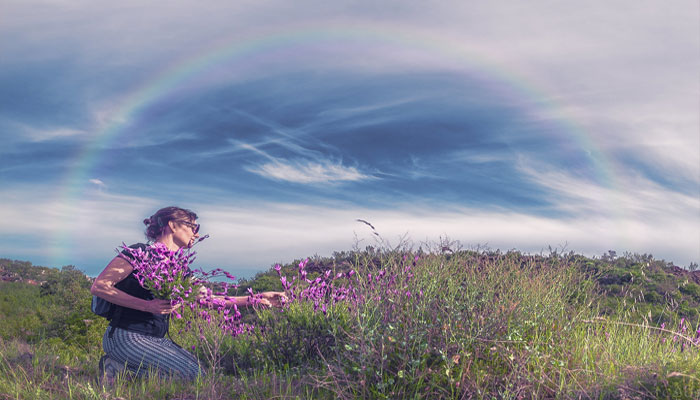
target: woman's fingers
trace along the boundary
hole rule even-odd
[[[160,308],[161,312],[159,313],[163,314],[167,314],[171,313],[174,309],[174,308],[170,302],[169,300],[161,300]]]
[[[287,298],[284,292],[275,292],[269,291],[271,292],[265,292],[261,293],[262,297],[267,299],[270,300],[275,300],[279,301],[283,299],[287,300]]]
[[[288,299],[284,292],[275,292],[275,295],[273,299],[272,298],[274,307],[279,307],[281,306],[288,301]]]
[[[182,306],[181,302],[173,306],[169,300],[154,299],[149,301],[148,306],[148,310],[145,310],[154,314],[169,314],[178,308]]]
[[[265,305],[268,307],[280,307],[283,303],[287,301],[287,298],[284,292],[277,292],[270,291],[266,292],[260,293],[260,298],[265,301]]]
[[[272,307],[272,303],[267,299],[265,298],[261,298],[263,299],[260,299],[259,305],[261,305],[266,308],[268,308]]]

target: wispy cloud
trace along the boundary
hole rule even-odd
[[[26,136],[30,141],[35,142],[40,142],[63,138],[82,136],[88,134],[83,130],[71,128],[58,128],[56,129],[43,130],[33,129],[28,129],[26,132]]]
[[[299,161],[273,160],[275,161],[265,163],[258,165],[245,167],[249,171],[269,179],[306,184],[333,183],[359,181],[373,179],[373,177],[362,173],[354,167],[345,166],[340,163],[335,163],[331,161],[316,162],[308,161]]]
[[[207,221],[206,230],[212,233],[212,247],[207,250],[220,254],[214,257],[222,257],[226,250],[219,248],[225,243],[236,243],[243,251],[240,255],[247,263],[267,268],[273,263],[316,254],[329,255],[334,251],[349,249],[356,246],[376,245],[373,234],[363,225],[356,222],[358,218],[370,221],[390,244],[396,245],[404,234],[417,246],[424,242],[435,242],[441,237],[459,240],[466,248],[484,244],[493,249],[515,249],[526,252],[546,251],[548,247],[563,248],[592,256],[600,255],[609,250],[649,253],[684,266],[700,258],[700,251],[697,247],[700,235],[694,227],[694,223],[679,215],[668,218],[661,225],[657,219],[620,218],[616,219],[597,214],[581,215],[569,218],[542,217],[503,210],[491,212],[470,208],[452,209],[448,211],[397,204],[391,209],[375,209],[347,206],[340,207],[297,205],[265,202],[256,205],[253,210],[245,206],[235,207],[211,204],[201,213]],[[290,242],[290,237],[296,237],[294,243]]]
[[[106,188],[106,187],[105,183],[101,180],[100,179],[92,178],[93,179],[89,179],[89,182],[101,189]]]
[[[610,182],[599,183],[537,161],[521,157],[517,169],[535,183],[550,190],[550,200],[554,208],[576,217],[592,216],[614,220],[644,221],[643,223],[654,225],[666,225],[673,221],[681,220],[690,216],[700,217],[700,198],[677,191],[670,190],[646,178],[641,174],[629,170],[626,174],[613,176]]]
[[[124,241],[137,240],[144,240],[140,221],[157,207],[158,201],[147,198],[111,194],[101,190],[99,185],[85,192],[81,197],[68,202],[63,202],[49,196],[36,196],[36,189],[30,186],[16,187],[3,192],[3,206],[0,210],[0,218],[14,229],[0,232],[2,239],[0,253],[4,257],[28,260],[36,264],[57,267],[71,263],[96,275],[113,256],[115,248]],[[46,186],[42,189],[48,193],[60,193],[62,188]]]
[[[247,171],[269,179],[304,184],[338,183],[364,181],[377,178],[360,172],[355,166],[345,166],[341,162],[324,159],[317,161],[299,158],[290,160],[272,156],[255,145],[238,141],[231,141],[237,148],[249,151],[266,159],[266,162],[248,165],[244,167]]]
[[[267,201],[248,202],[231,205],[229,200],[223,199],[216,203],[209,202],[178,204],[194,210],[199,214],[203,232],[212,236],[198,247],[198,265],[208,268],[223,267],[238,275],[249,276],[278,262],[290,262],[295,259],[315,255],[329,255],[337,251],[377,244],[371,231],[365,225],[355,222],[359,218],[371,222],[386,241],[395,246],[406,233],[415,246],[445,237],[459,241],[466,247],[485,245],[493,249],[515,249],[526,252],[546,251],[549,246],[567,249],[593,256],[602,254],[609,250],[649,253],[684,266],[700,260],[699,235],[695,221],[680,212],[665,216],[652,209],[647,211],[647,219],[636,215],[613,218],[603,213],[583,213],[566,218],[536,216],[505,210],[487,212],[476,208],[452,208],[448,210],[397,203],[390,208],[378,209],[342,204],[291,204]],[[27,259],[37,264],[57,262],[74,264],[93,275],[99,273],[113,255],[113,250],[123,242],[144,241],[142,219],[162,206],[170,205],[168,199],[117,195],[96,190],[71,203],[58,203],[50,199],[27,195],[36,193],[32,187],[3,192],[4,200],[0,218],[15,229],[1,234],[0,253],[4,257]],[[34,242],[18,240],[28,236],[34,237]]]

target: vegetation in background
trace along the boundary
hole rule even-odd
[[[315,306],[314,299],[292,302],[286,310],[242,310],[243,319],[255,322],[251,333],[223,338],[219,344],[219,368],[200,381],[191,384],[158,378],[119,380],[113,387],[103,388],[96,379],[105,321],[89,313],[89,280],[71,266],[58,270],[32,266],[28,263],[0,259],[0,269],[25,278],[23,282],[0,282],[0,399],[31,398],[203,398],[326,398],[331,399],[460,398],[659,398],[700,399],[700,337],[699,333],[700,273],[684,270],[647,255],[617,255],[611,252],[597,259],[557,252],[544,255],[528,255],[517,252],[451,250],[451,246],[439,246],[437,251],[367,248],[362,251],[336,253],[333,257],[299,260],[239,282],[238,292],[284,289],[279,274],[302,290],[327,271],[344,276],[337,282],[355,290],[356,300],[335,302],[331,294]],[[191,331],[182,330],[184,321],[176,321],[170,329],[173,340],[187,347],[198,342]],[[194,352],[205,361],[204,348],[195,347]],[[26,283],[27,279],[41,279],[41,287]]]

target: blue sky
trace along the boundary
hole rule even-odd
[[[2,192],[0,256],[53,267],[72,264],[95,276],[111,258],[118,244],[143,241],[142,220],[162,206],[179,205],[198,212],[203,232],[212,235],[198,247],[200,266],[224,268],[239,276],[249,276],[278,262],[377,244],[370,230],[356,219],[370,220],[389,247],[406,239],[415,247],[429,247],[446,237],[466,248],[516,249],[533,254],[559,247],[592,256],[609,251],[647,253],[683,266],[700,260],[700,41],[697,3],[648,1],[564,2],[411,2],[238,1],[174,2],[28,1],[5,1],[0,28],[0,179]]]

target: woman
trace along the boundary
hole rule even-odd
[[[194,356],[165,337],[169,327],[169,315],[179,306],[172,306],[169,300],[155,299],[151,293],[140,285],[134,274],[134,269],[131,263],[132,256],[126,251],[115,257],[95,280],[91,289],[91,293],[116,305],[114,315],[103,337],[103,348],[106,354],[100,361],[100,370],[102,377],[111,381],[125,367],[140,377],[152,369],[163,375],[178,375],[183,378],[192,379],[204,373]],[[152,245],[165,246],[172,251],[191,247],[199,236],[199,226],[196,222],[197,216],[193,211],[176,207],[167,207],[157,211],[154,215],[144,220],[146,227],[146,236]],[[285,297],[283,292],[264,292],[259,295],[260,299],[259,304],[267,307],[277,305]],[[226,307],[248,305],[249,296],[227,298]],[[146,249],[146,245],[139,244],[132,246]],[[223,300],[223,296],[217,296],[218,300]]]

